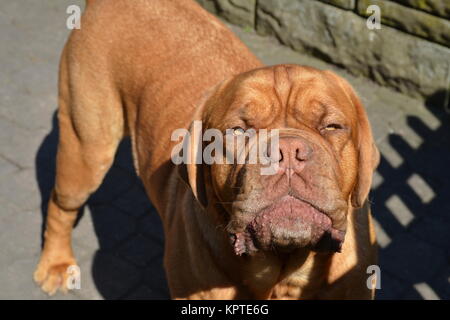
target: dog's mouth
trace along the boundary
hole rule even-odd
[[[258,213],[252,221],[248,223],[244,231],[230,233],[230,240],[236,255],[251,254],[259,250],[275,250],[281,252],[290,252],[299,248],[309,248],[315,251],[340,252],[345,236],[345,231],[338,230],[332,227],[332,220],[324,213],[310,204],[306,202],[290,196],[286,196],[272,205]]]

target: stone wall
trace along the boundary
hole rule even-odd
[[[450,82],[450,0],[268,0],[196,0],[208,10],[234,24],[253,29],[261,35],[273,35],[282,43],[300,52],[310,54],[349,70],[352,74],[367,76],[382,85],[389,86],[414,97],[428,97],[442,91],[447,99]],[[373,14],[366,11],[370,5],[376,5],[380,8],[381,18],[381,29],[368,29],[367,20]]]

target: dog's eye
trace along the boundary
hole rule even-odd
[[[330,124],[324,127],[323,130],[328,131],[332,131],[342,129],[344,128],[339,124],[331,123],[333,124]]]
[[[232,131],[233,135],[237,136],[241,135],[245,133],[245,130],[243,128],[239,127],[236,127],[232,128]]]

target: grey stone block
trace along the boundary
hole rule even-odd
[[[420,10],[434,14],[440,16],[447,18],[450,18],[450,2],[443,0],[392,0],[394,1],[411,7]]]
[[[217,9],[216,5],[215,0],[196,0],[202,7],[211,13],[216,14],[217,14]]]
[[[346,68],[353,74],[368,76],[380,84],[391,87],[415,97],[432,95],[440,90],[447,90],[450,54],[450,49],[409,35],[384,25],[381,30],[369,30],[366,25],[366,20],[350,11],[340,10],[317,1],[299,0],[259,0],[257,11],[257,33],[275,35],[280,41],[298,51],[314,55],[324,60]]]
[[[240,26],[247,27],[255,27],[255,16],[256,0],[216,0],[216,5],[219,15],[224,18],[230,22]]]
[[[376,5],[380,8],[381,14],[381,23],[395,28],[440,44],[449,47],[450,43],[450,21],[442,18],[439,18],[430,14],[412,9],[395,3],[391,1],[381,0],[359,0],[357,8],[359,14],[365,17],[369,16],[373,13],[367,13],[367,8],[371,5]]]
[[[357,0],[318,0],[338,7],[340,7],[346,9],[351,10],[355,9],[355,5]]]

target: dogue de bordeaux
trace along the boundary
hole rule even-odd
[[[349,83],[332,72],[292,64],[264,66],[235,35],[217,19],[191,0],[88,0],[81,22],[81,29],[73,31],[62,53],[60,62],[58,116],[60,135],[57,155],[56,180],[49,203],[43,251],[34,276],[35,281],[49,294],[67,290],[67,268],[77,264],[71,246],[71,232],[79,209],[98,187],[112,163],[119,143],[123,137],[130,135],[135,168],[162,220],[165,234],[164,262],[171,297],[175,299],[369,299],[374,297],[374,289],[369,285],[367,267],[377,263],[376,242],[367,199],[373,174],[379,159],[365,110]],[[193,163],[174,164],[171,156],[177,141],[172,141],[172,133],[178,128],[192,128],[193,121],[201,121],[203,130],[211,128],[238,135],[247,130],[278,129],[279,141],[276,158],[279,164],[274,175],[262,175],[258,169],[263,164]],[[206,142],[190,138],[193,152],[201,152]]]

